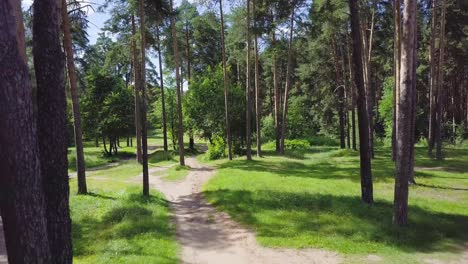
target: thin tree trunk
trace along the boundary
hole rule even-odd
[[[396,152],[397,150],[396,137],[397,125],[398,127],[396,116],[397,118],[398,105],[400,90],[400,82],[401,48],[401,12],[400,10],[401,4],[400,0],[395,0],[394,5],[394,51],[394,80],[393,103],[393,116],[392,139],[392,159],[396,162]]]
[[[444,76],[445,48],[445,37],[445,28],[446,6],[446,0],[442,0],[442,6],[440,28],[440,38],[439,57],[438,76],[437,81],[438,89],[437,110],[437,114],[436,148],[436,156],[437,160],[442,160],[442,138],[443,126],[444,122],[443,113],[445,101]]]
[[[372,38],[370,38],[368,43],[367,36],[367,21],[364,15],[364,21],[361,26],[362,36],[363,57],[362,58],[363,61],[364,85],[366,93],[366,107],[368,112],[369,138],[369,148],[370,156],[372,157],[374,156],[373,145],[373,136],[374,132],[373,123],[373,104],[374,90],[371,84],[370,73],[371,75],[370,68],[370,62],[371,46]],[[373,31],[373,25],[374,13],[372,13],[371,22],[371,28]],[[374,35],[370,31],[370,36]]]
[[[350,11],[351,15],[351,31],[353,47],[354,79],[358,94],[357,104],[358,108],[359,139],[360,141],[360,163],[361,185],[361,189],[362,201],[369,204],[373,204],[373,186],[372,179],[371,160],[369,150],[369,135],[368,112],[366,106],[366,95],[364,85],[362,51],[362,44],[361,29],[360,29],[358,0],[349,0]]]
[[[413,68],[414,64],[415,43],[413,37],[416,32],[416,0],[404,0],[404,11],[402,29],[400,79],[400,95],[398,99],[397,122],[396,136],[397,140],[396,172],[395,183],[394,210],[393,223],[399,226],[406,225],[408,221],[408,182],[413,169],[411,158],[412,138],[411,134],[412,130],[412,120],[414,87],[413,83],[415,79]]]
[[[334,92],[338,92],[338,112],[339,120],[340,142],[340,146],[343,150],[346,147],[345,142],[345,130],[344,125],[345,127],[344,108],[344,92],[345,86],[342,85],[340,75],[339,63],[337,53],[337,48],[335,38],[336,37],[332,36],[332,53],[334,61],[335,71],[335,88]]]
[[[352,120],[352,148],[353,150],[357,150],[356,137],[356,123],[355,119],[356,113],[355,115],[356,101],[356,96],[354,76],[354,70],[352,62],[351,54],[350,49],[351,51],[351,42],[349,39],[349,35],[347,35],[347,44],[348,48],[347,50],[348,64],[350,76],[350,80],[351,100],[351,106],[352,112],[351,110]]]
[[[280,101],[280,95],[281,97],[279,86],[278,74],[277,61],[276,54],[274,51],[273,58],[273,75],[274,97],[274,105],[275,125],[276,147],[276,152],[279,153],[281,148],[280,147],[281,133],[280,116],[280,110],[281,106]],[[276,45],[276,38],[275,29],[273,29],[272,32],[272,45],[275,49]]]
[[[251,87],[251,65],[250,58],[251,58],[250,54],[251,48],[250,29],[251,25],[250,14],[250,0],[247,0],[246,3],[247,7],[246,28],[246,43],[247,41],[246,50],[246,107],[246,156],[247,160],[252,160],[251,153]]]
[[[55,263],[72,263],[71,221],[69,210],[69,189],[67,149],[68,138],[67,127],[67,109],[64,76],[65,59],[60,42],[61,1],[53,0],[34,1],[33,7],[34,11],[33,22],[33,44],[34,66],[37,85],[37,133],[39,145],[39,158],[42,183],[45,199],[45,213],[47,220],[47,231],[51,256]]]
[[[159,64],[160,84],[161,92],[162,115],[163,136],[164,151],[166,152],[168,151],[167,134],[167,124],[165,104],[164,87],[163,71],[162,64],[161,44],[160,40],[160,36],[159,27],[157,27],[157,32],[156,36],[157,40],[158,58]]]
[[[141,100],[141,130],[142,152],[142,158],[143,180],[143,196],[149,196],[149,182],[148,159],[147,129],[147,117],[146,94],[146,45],[145,32],[146,28],[145,23],[145,17],[144,0],[139,0],[140,23],[141,45]],[[116,148],[116,154],[117,152],[117,146]]]
[[[413,59],[411,71],[414,80],[412,83],[412,89],[411,98],[412,102],[411,109],[411,116],[410,137],[411,143],[410,154],[410,158],[411,166],[408,183],[411,184],[416,184],[414,177],[414,165],[415,161],[414,152],[415,137],[416,117],[417,93],[416,86],[417,78],[416,80],[417,58],[418,40],[417,37],[417,26],[416,24],[412,38],[413,37],[414,52],[413,53]],[[414,15],[417,16],[417,14]]]
[[[292,51],[294,23],[294,13],[295,9],[292,7],[290,19],[289,45],[288,50],[287,69],[286,78],[286,82],[283,103],[283,113],[281,127],[281,136],[280,153],[283,154],[285,153],[285,142],[287,118],[288,102],[288,94],[291,87],[292,77],[291,79],[292,71]]]
[[[9,263],[51,263],[51,258],[47,236],[47,225],[45,207],[38,147],[36,126],[34,121],[32,88],[25,55],[24,32],[22,23],[21,2],[17,0],[8,0],[0,2],[0,41],[3,53],[0,57],[0,157],[0,191],[2,198],[0,202],[0,209],[2,216],[5,239]]]
[[[344,89],[343,87],[344,95],[344,107],[346,132],[347,146],[348,149],[351,149],[350,127],[349,112],[349,93],[348,88],[349,90],[349,85],[347,82],[345,64],[346,64],[345,59],[343,48],[340,48],[340,54],[341,60],[340,58],[341,68],[341,74],[342,74]]]
[[[256,144],[257,150],[257,157],[262,157],[261,150],[261,146],[262,142],[261,135],[261,102],[260,98],[261,92],[259,70],[259,62],[258,41],[258,37],[256,33],[254,37],[255,67],[255,95],[256,117],[256,126],[257,140]],[[254,27],[256,27],[256,0],[253,0],[253,13]]]
[[[135,17],[133,13],[131,17],[132,29],[132,54],[134,77],[134,84],[135,106],[135,118],[136,140],[136,146],[137,162],[142,163],[142,157],[141,134],[141,104],[140,106],[141,101],[140,96],[141,90],[140,86],[141,82],[141,71],[139,67],[138,52],[136,44],[136,40],[137,34],[136,32]]]
[[[431,30],[431,35],[429,57],[430,68],[429,87],[429,102],[430,106],[429,117],[428,142],[428,153],[431,157],[433,153],[434,143],[434,138],[436,123],[436,112],[437,80],[437,73],[435,51],[436,35],[437,13],[437,0],[432,0],[432,7]]]
[[[232,160],[232,151],[231,134],[230,130],[229,109],[229,101],[228,84],[227,67],[225,47],[225,43],[224,20],[224,16],[222,6],[222,0],[219,0],[220,15],[221,23],[221,43],[222,49],[223,71],[223,77],[224,93],[225,111],[226,133],[227,142],[228,148],[228,156],[229,160]]]
[[[186,41],[186,45],[187,65],[187,88],[190,89],[191,79],[191,56],[189,38],[189,31],[187,23],[186,25],[186,29],[185,33]],[[192,128],[190,128],[189,131],[188,136],[189,134],[189,148],[190,150],[194,150],[194,140]]]
[[[85,165],[83,147],[81,122],[78,91],[77,84],[76,70],[73,56],[74,56],[72,44],[72,37],[70,28],[69,19],[66,7],[66,1],[62,0],[62,20],[63,40],[63,44],[67,61],[67,66],[72,104],[74,123],[75,146],[76,150],[76,161],[78,189],[78,194],[87,194],[87,189],[85,171]]]
[[[183,120],[182,107],[181,88],[182,90],[180,79],[180,71],[179,73],[180,60],[178,46],[177,41],[173,41],[174,59],[175,69],[175,73],[177,86],[176,90],[177,96],[177,101],[178,123],[178,133],[179,155],[179,159],[180,165],[185,166],[184,151],[184,147],[183,136],[184,132],[182,120]],[[173,9],[173,0],[170,0],[171,25],[172,35],[173,40],[177,40],[177,35],[175,21],[175,17]]]
[[[106,143],[105,136],[103,136],[103,146],[106,154],[112,154],[108,151]]]

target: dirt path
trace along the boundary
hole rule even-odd
[[[219,212],[205,201],[201,192],[201,186],[212,177],[216,171],[212,168],[200,165],[195,158],[187,158],[186,162],[192,169],[184,180],[177,182],[171,182],[163,181],[160,177],[150,176],[150,184],[162,192],[171,203],[176,224],[177,238],[182,247],[181,258],[183,263],[191,264],[228,263],[240,264],[245,263],[302,263],[339,263],[342,259],[338,254],[322,250],[309,249],[305,250],[281,249],[275,249],[262,247],[256,242],[254,233],[231,220],[227,214]]]

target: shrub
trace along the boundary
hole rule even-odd
[[[210,160],[214,160],[226,157],[226,143],[223,138],[219,136],[214,136],[211,144],[209,144],[207,154],[206,154],[208,159]]]

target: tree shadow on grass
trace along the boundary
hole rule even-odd
[[[158,246],[161,241],[174,241],[175,233],[174,227],[170,223],[169,216],[161,211],[168,210],[168,202],[156,196],[144,197],[138,194],[132,194],[118,199],[109,204],[110,209],[101,216],[90,215],[73,221],[72,226],[74,257],[84,257],[92,255],[96,255],[105,256],[111,264],[113,259],[120,259],[141,257],[154,259],[157,263],[177,263],[177,255],[167,255],[167,248],[158,250]],[[94,196],[98,199],[107,199],[98,194]],[[118,201],[117,207],[114,203]],[[162,242],[164,245],[168,242]]]
[[[235,219],[254,228],[257,232],[257,236],[278,241],[291,241],[293,245],[301,247],[325,247],[333,250],[346,251],[352,247],[354,253],[369,253],[369,244],[375,244],[377,249],[388,246],[395,247],[404,252],[421,252],[444,251],[456,252],[460,250],[459,245],[468,241],[468,234],[463,231],[468,225],[468,216],[462,215],[434,212],[415,206],[410,206],[409,214],[410,218],[408,226],[403,228],[395,227],[392,223],[393,205],[386,201],[378,200],[370,207],[362,203],[358,197],[346,196],[337,196],[320,194],[267,191],[235,191],[227,189],[221,189],[214,191],[204,191],[205,197],[216,206],[226,211]],[[294,241],[298,235],[308,235],[310,239],[299,241]],[[309,241],[323,241],[318,243]]]
[[[90,196],[103,199],[112,200],[116,200],[116,198],[114,197],[101,194],[92,192],[89,192],[85,195]]]
[[[249,161],[243,160],[235,160],[218,165],[218,169],[237,169],[252,172],[267,172],[278,175],[282,177],[297,177],[315,179],[347,180],[355,182],[360,182],[360,176],[359,163],[354,161],[344,161],[337,166],[333,161],[324,160],[320,160],[316,162],[307,164],[299,161],[289,160],[284,160],[272,162],[267,160],[260,160],[262,159]],[[374,178],[374,182],[383,181],[387,182],[394,181],[393,174],[393,168],[377,166],[373,170]]]
[[[416,152],[416,166],[431,168],[437,168],[437,170],[456,173],[468,173],[468,149],[462,149],[444,148],[444,159],[439,161],[435,159],[428,156],[427,152],[427,148],[418,147],[415,148]]]

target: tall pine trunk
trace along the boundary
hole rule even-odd
[[[146,45],[145,32],[146,28],[145,23],[145,17],[144,0],[139,0],[140,24],[141,46],[141,86],[141,96],[140,100],[141,112],[141,132],[142,154],[143,183],[143,196],[149,196],[149,182],[148,159],[147,129],[147,117],[146,94]],[[116,150],[117,153],[117,147]]]
[[[291,79],[292,71],[292,50],[294,26],[294,14],[295,8],[291,6],[290,26],[289,39],[288,54],[287,65],[286,82],[283,103],[283,107],[281,129],[280,153],[283,154],[285,153],[285,145],[286,127],[287,121],[288,101],[288,97],[289,91],[291,87],[292,77]]]
[[[162,61],[161,43],[160,38],[160,33],[159,28],[158,26],[156,35],[157,41],[158,56],[159,68],[160,82],[161,94],[162,114],[163,137],[163,141],[164,151],[167,152],[168,151],[167,134],[167,122],[165,104],[164,85]]]
[[[430,67],[429,86],[429,102],[430,106],[429,115],[428,141],[428,155],[432,157],[435,139],[434,138],[436,123],[436,112],[437,80],[437,72],[435,52],[436,50],[435,46],[436,40],[437,11],[437,0],[433,0],[432,3],[431,33],[430,47],[429,56]]]
[[[356,114],[355,112],[356,106],[356,92],[354,78],[354,71],[353,64],[350,51],[351,49],[351,42],[349,39],[349,34],[347,34],[347,54],[349,71],[350,79],[349,77],[350,83],[349,83],[351,94],[350,93],[351,99],[351,103],[352,135],[352,148],[353,150],[357,150],[356,137],[356,122],[355,118]]]
[[[412,131],[413,120],[414,86],[415,78],[413,68],[416,49],[415,45],[414,36],[416,32],[416,0],[404,0],[404,9],[401,40],[401,54],[400,77],[400,93],[397,104],[397,113],[396,118],[397,122],[396,135],[396,166],[395,187],[393,223],[399,226],[406,225],[408,221],[408,185],[410,177],[413,171],[413,163],[411,159],[411,148],[413,148]]]
[[[67,149],[68,138],[67,127],[67,109],[64,72],[65,64],[65,59],[60,42],[61,1],[53,0],[34,1],[33,7],[34,11],[33,22],[33,44],[34,66],[37,85],[37,133],[39,145],[39,158],[46,206],[45,213],[47,220],[47,231],[51,256],[55,263],[72,263],[71,223],[69,209],[69,189]]]
[[[72,106],[74,123],[74,131],[76,154],[76,161],[78,189],[78,194],[86,194],[87,190],[85,170],[85,165],[83,148],[82,133],[79,100],[76,71],[74,60],[74,56],[72,44],[72,38],[68,14],[66,6],[67,6],[66,1],[62,0],[62,20],[63,40],[63,44],[66,56],[69,83],[72,102]]]
[[[373,189],[371,165],[371,160],[369,148],[369,135],[368,112],[366,106],[366,94],[364,86],[362,44],[361,30],[359,18],[359,11],[358,0],[349,0],[349,4],[351,16],[351,30],[353,51],[354,77],[355,85],[358,94],[357,99],[359,132],[360,152],[360,164],[361,186],[361,191],[362,201],[369,204],[373,204]]]
[[[274,121],[275,129],[275,134],[276,152],[279,153],[280,151],[281,129],[280,120],[281,113],[280,115],[280,107],[281,109],[280,102],[280,92],[278,76],[279,75],[278,71],[276,53],[274,50],[273,59],[273,75],[274,97],[274,109],[275,123]],[[272,32],[272,45],[275,49],[276,47],[276,36],[275,29],[273,29]]]
[[[255,33],[254,40],[254,51],[255,65],[254,69],[255,73],[255,94],[256,126],[257,140],[256,144],[257,150],[257,157],[261,157],[261,146],[262,142],[261,137],[261,98],[260,100],[261,92],[260,82],[259,69],[259,62],[258,41],[258,37]],[[254,27],[256,28],[257,24],[256,21],[257,14],[256,16],[256,0],[253,0],[253,13]]]
[[[437,83],[438,87],[437,100],[436,131],[435,135],[436,147],[436,156],[437,160],[442,160],[442,137],[444,121],[444,115],[445,95],[446,93],[444,87],[444,78],[445,48],[446,40],[445,32],[446,10],[446,0],[442,0],[442,7],[440,25],[440,36],[439,59],[438,72]]]
[[[222,6],[222,0],[220,0],[219,3],[220,12],[221,26],[221,43],[222,49],[223,71],[223,75],[224,95],[225,111],[226,133],[226,139],[228,147],[228,156],[229,160],[232,160],[232,156],[231,135],[230,129],[229,110],[229,99],[228,86],[227,65],[226,60],[225,43],[224,20],[224,16]]]
[[[177,86],[176,88],[177,98],[177,103],[178,125],[178,133],[179,155],[179,161],[180,165],[185,166],[184,152],[184,148],[183,133],[184,135],[183,126],[183,122],[182,103],[181,92],[182,86],[181,88],[180,71],[180,56],[177,41],[173,41],[173,47],[175,70],[175,74]],[[175,15],[173,9],[173,0],[170,0],[171,25],[172,37],[173,40],[177,40],[177,34],[175,22]]]
[[[251,66],[250,57],[251,59],[250,53],[251,49],[250,30],[251,25],[250,16],[250,0],[247,0],[246,3],[247,7],[246,24],[246,43],[247,41],[246,50],[246,107],[246,156],[247,160],[252,160],[251,153],[251,108],[252,110],[251,103]]]
[[[345,123],[344,100],[344,89],[346,88],[341,82],[340,70],[338,57],[337,52],[337,47],[334,35],[332,37],[331,42],[332,50],[332,54],[334,62],[335,70],[335,87],[334,92],[338,93],[337,98],[338,96],[338,113],[339,121],[340,143],[340,148],[344,149],[346,147],[345,142]]]
[[[401,48],[401,14],[400,7],[401,9],[401,4],[400,0],[395,0],[393,8],[394,18],[394,79],[393,102],[393,116],[392,139],[392,159],[396,162],[396,154],[397,146],[396,142],[397,120],[396,118],[398,109],[398,105],[397,103],[399,99],[400,89],[400,82]]]
[[[141,94],[141,89],[140,87],[141,83],[140,78],[141,80],[141,73],[136,42],[137,35],[135,21],[135,17],[132,13],[131,19],[132,27],[132,43],[131,41],[132,49],[132,57],[134,80],[134,85],[135,107],[135,119],[136,141],[136,146],[137,162],[142,163],[142,156],[141,135],[141,104],[140,106],[141,100],[140,98]]]
[[[40,164],[36,125],[34,121],[31,80],[28,71],[21,8],[21,2],[17,0],[7,0],[0,2],[0,43],[2,43],[2,56],[0,56],[0,169],[0,191],[2,198],[0,202],[0,210],[2,215],[5,240],[9,263],[51,263],[51,258],[47,236],[47,225]]]

